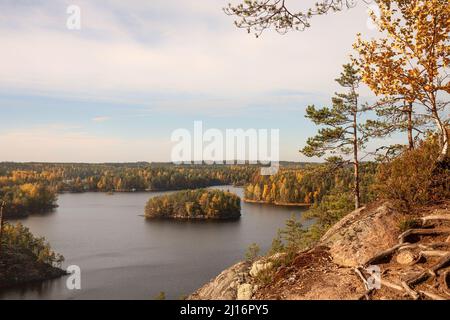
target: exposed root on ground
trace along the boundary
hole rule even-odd
[[[315,247],[296,253],[285,261],[280,259],[279,264],[274,264],[271,277],[260,279],[249,275],[246,279],[246,284],[252,286],[252,299],[324,299],[395,300],[402,299],[425,300],[446,300],[450,298],[450,201],[416,209],[406,217],[414,221],[414,227],[403,232],[399,231],[399,224],[405,217],[402,213],[394,210],[387,204],[378,204],[371,207],[355,211],[344,218],[324,235]],[[203,296],[208,296],[210,285],[203,288]],[[222,293],[219,297],[228,297]]]
[[[372,265],[378,265],[384,268],[381,281],[381,286],[402,293],[403,297],[408,297],[415,300],[422,299],[443,300],[450,299],[450,291],[449,287],[450,279],[450,231],[448,225],[450,221],[450,214],[441,214],[421,217],[422,224],[420,228],[409,229],[398,236],[398,244],[371,257],[361,266],[354,269],[366,288],[366,294],[362,297],[367,299],[376,294],[376,290],[372,290],[368,283],[367,277],[364,273],[365,268]]]

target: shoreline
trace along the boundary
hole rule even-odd
[[[305,207],[309,208],[311,205],[312,204],[302,203],[293,203],[275,202],[269,202],[261,200],[255,200],[247,199],[243,198],[242,201],[246,203],[250,203],[265,204],[280,206],[297,207]]]

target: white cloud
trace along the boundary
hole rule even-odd
[[[67,100],[112,101],[125,105],[138,104],[143,107],[141,116],[148,116],[165,111],[179,115],[193,112],[218,116],[238,114],[242,108],[254,113],[258,105],[277,112],[289,112],[290,108],[302,108],[313,99],[322,101],[338,88],[334,81],[346,60],[357,32],[372,32],[366,28],[367,15],[363,6],[346,12],[314,18],[312,28],[304,32],[293,32],[283,36],[269,30],[258,39],[233,26],[233,19],[221,12],[228,0],[176,0],[136,0],[132,1],[112,0],[62,0],[57,2],[41,0],[37,2],[0,1],[0,36],[2,43],[0,54],[0,91],[19,95],[42,95],[48,98],[63,97]],[[171,142],[163,139],[129,139],[84,132],[81,127],[56,124],[44,127],[13,130],[0,135],[1,160],[24,161],[82,161],[87,162],[152,160],[163,161],[170,159]],[[66,6],[77,3],[81,8],[81,31],[69,31],[66,27]],[[298,153],[292,142],[282,148],[282,159],[297,159]],[[107,111],[99,111],[98,117],[90,114],[88,119],[95,123],[105,122],[116,115]],[[293,95],[288,92],[305,92]]]
[[[118,99],[135,94],[139,95],[155,92],[199,93],[221,96],[249,94],[260,95],[275,90],[292,90],[333,92],[335,78],[350,51],[355,33],[365,27],[367,17],[363,8],[354,9],[348,12],[316,18],[311,29],[282,36],[270,31],[258,39],[233,26],[232,19],[221,12],[224,1],[207,1],[200,3],[189,0],[172,3],[166,1],[106,2],[78,1],[82,10],[82,31],[70,31],[65,28],[65,6],[61,5],[55,8],[54,3],[39,7],[23,8],[14,15],[14,7],[2,12],[0,28],[2,47],[0,54],[0,88],[21,92],[31,92],[55,95]],[[140,102],[147,102],[144,96]]]

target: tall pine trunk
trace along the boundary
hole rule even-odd
[[[360,190],[359,181],[360,183],[359,175],[359,171],[358,150],[358,146],[357,125],[357,112],[356,109],[353,115],[353,145],[354,157],[353,161],[354,167],[354,195],[355,209],[358,209],[360,206]]]

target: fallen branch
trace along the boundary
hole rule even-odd
[[[441,269],[447,266],[450,262],[450,254],[449,252],[446,256],[442,257],[442,258],[437,264],[433,266],[431,270],[435,273],[436,272]]]

